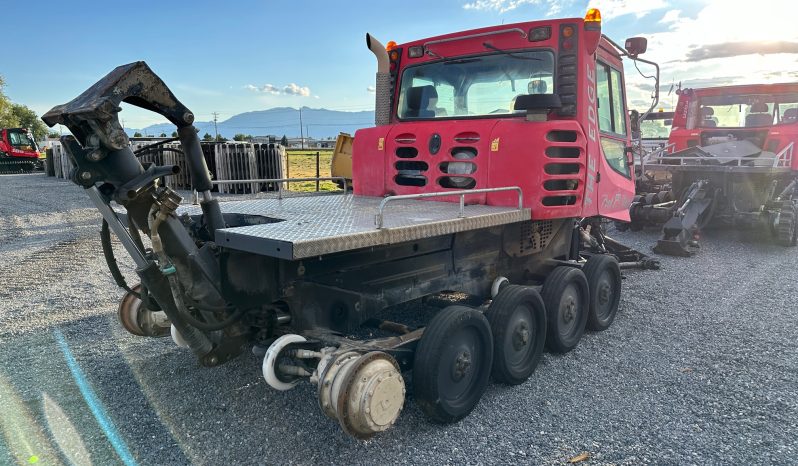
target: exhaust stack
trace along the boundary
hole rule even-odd
[[[377,60],[377,68],[375,88],[375,125],[380,126],[389,124],[390,118],[390,89],[391,85],[390,76],[390,67],[388,54],[383,44],[367,33],[366,36],[366,44],[375,56]]]

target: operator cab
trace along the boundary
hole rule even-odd
[[[602,35],[599,11],[591,9],[585,18],[558,19],[511,24],[454,33],[401,44],[390,42],[384,49],[388,59],[384,81],[378,71],[376,127],[358,131],[353,147],[353,174],[356,194],[368,196],[409,195],[470,189],[481,190],[508,187],[521,187],[524,207],[532,208],[533,220],[601,215],[628,220],[628,208],[635,191],[630,165],[631,128],[627,113],[622,57],[635,57],[645,51],[645,40],[629,40],[626,51]],[[470,194],[465,202],[502,206],[517,205],[516,194],[506,191]],[[366,44],[374,51],[375,40],[368,35]]]
[[[790,147],[798,138],[798,83],[791,84],[748,85],[698,89],[686,89],[678,91],[679,99],[670,140],[676,151],[697,146],[702,147],[731,142],[744,142],[749,143],[764,153],[779,154],[786,150],[791,151]]]

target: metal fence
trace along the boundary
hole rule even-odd
[[[217,143],[201,143],[205,160],[213,180],[220,181],[279,179],[287,178],[287,161],[285,148],[279,144],[257,144],[237,142]],[[144,149],[149,143],[133,142],[130,147],[134,151],[141,151],[138,155],[142,164],[175,165],[181,168],[178,174],[166,177],[165,184],[175,190],[191,190],[191,182],[187,164],[179,142],[167,143]],[[244,182],[217,184],[214,189],[221,193],[252,194],[264,191],[277,191],[280,187],[274,182]],[[67,153],[59,142],[55,142],[52,146],[54,169],[54,176],[68,180],[73,165]]]

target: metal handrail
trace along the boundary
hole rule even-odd
[[[776,159],[777,161],[782,159],[782,156],[784,156],[784,166],[790,166],[792,161],[793,154],[794,148],[794,142],[790,142],[785,148],[776,155]]]
[[[516,191],[518,195],[518,210],[523,210],[523,194],[521,188],[513,186],[513,187],[488,188],[468,190],[461,190],[445,192],[422,193],[418,194],[398,195],[385,197],[381,202],[379,206],[378,212],[375,217],[375,224],[377,229],[382,229],[384,222],[384,210],[388,203],[394,201],[399,200],[420,199],[437,197],[460,196],[459,218],[465,217],[465,206],[464,199],[465,195],[507,191]]]
[[[680,166],[686,161],[705,161],[714,160],[724,162],[735,161],[737,166],[741,166],[743,162],[749,162],[756,159],[753,157],[720,156],[703,157],[697,156],[681,156],[677,157],[671,156],[663,156],[661,151],[654,151],[644,162],[659,165],[670,165],[661,163],[664,161],[678,161]],[[793,155],[793,141],[777,154],[775,154],[774,161],[771,168],[775,168],[781,166],[789,166]]]
[[[215,185],[228,184],[237,184],[260,183],[277,183],[278,191],[278,199],[282,199],[283,188],[282,187],[283,183],[315,181],[333,181],[340,180],[344,189],[344,194],[346,194],[348,190],[346,189],[347,185],[346,177],[337,176],[333,177],[319,177],[297,178],[264,179],[231,180],[215,180],[211,183]]]
[[[675,143],[671,143],[664,146],[662,146],[643,156],[641,163],[642,166],[645,166],[645,164],[650,162],[652,159],[656,159],[661,156],[665,153],[671,153],[672,149],[675,147]]]

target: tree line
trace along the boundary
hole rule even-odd
[[[12,102],[3,92],[5,84],[4,78],[0,75],[0,128],[26,128],[30,130],[36,140],[43,140],[48,134],[48,128],[39,118],[34,111],[25,105]],[[58,133],[52,133],[57,137]]]

